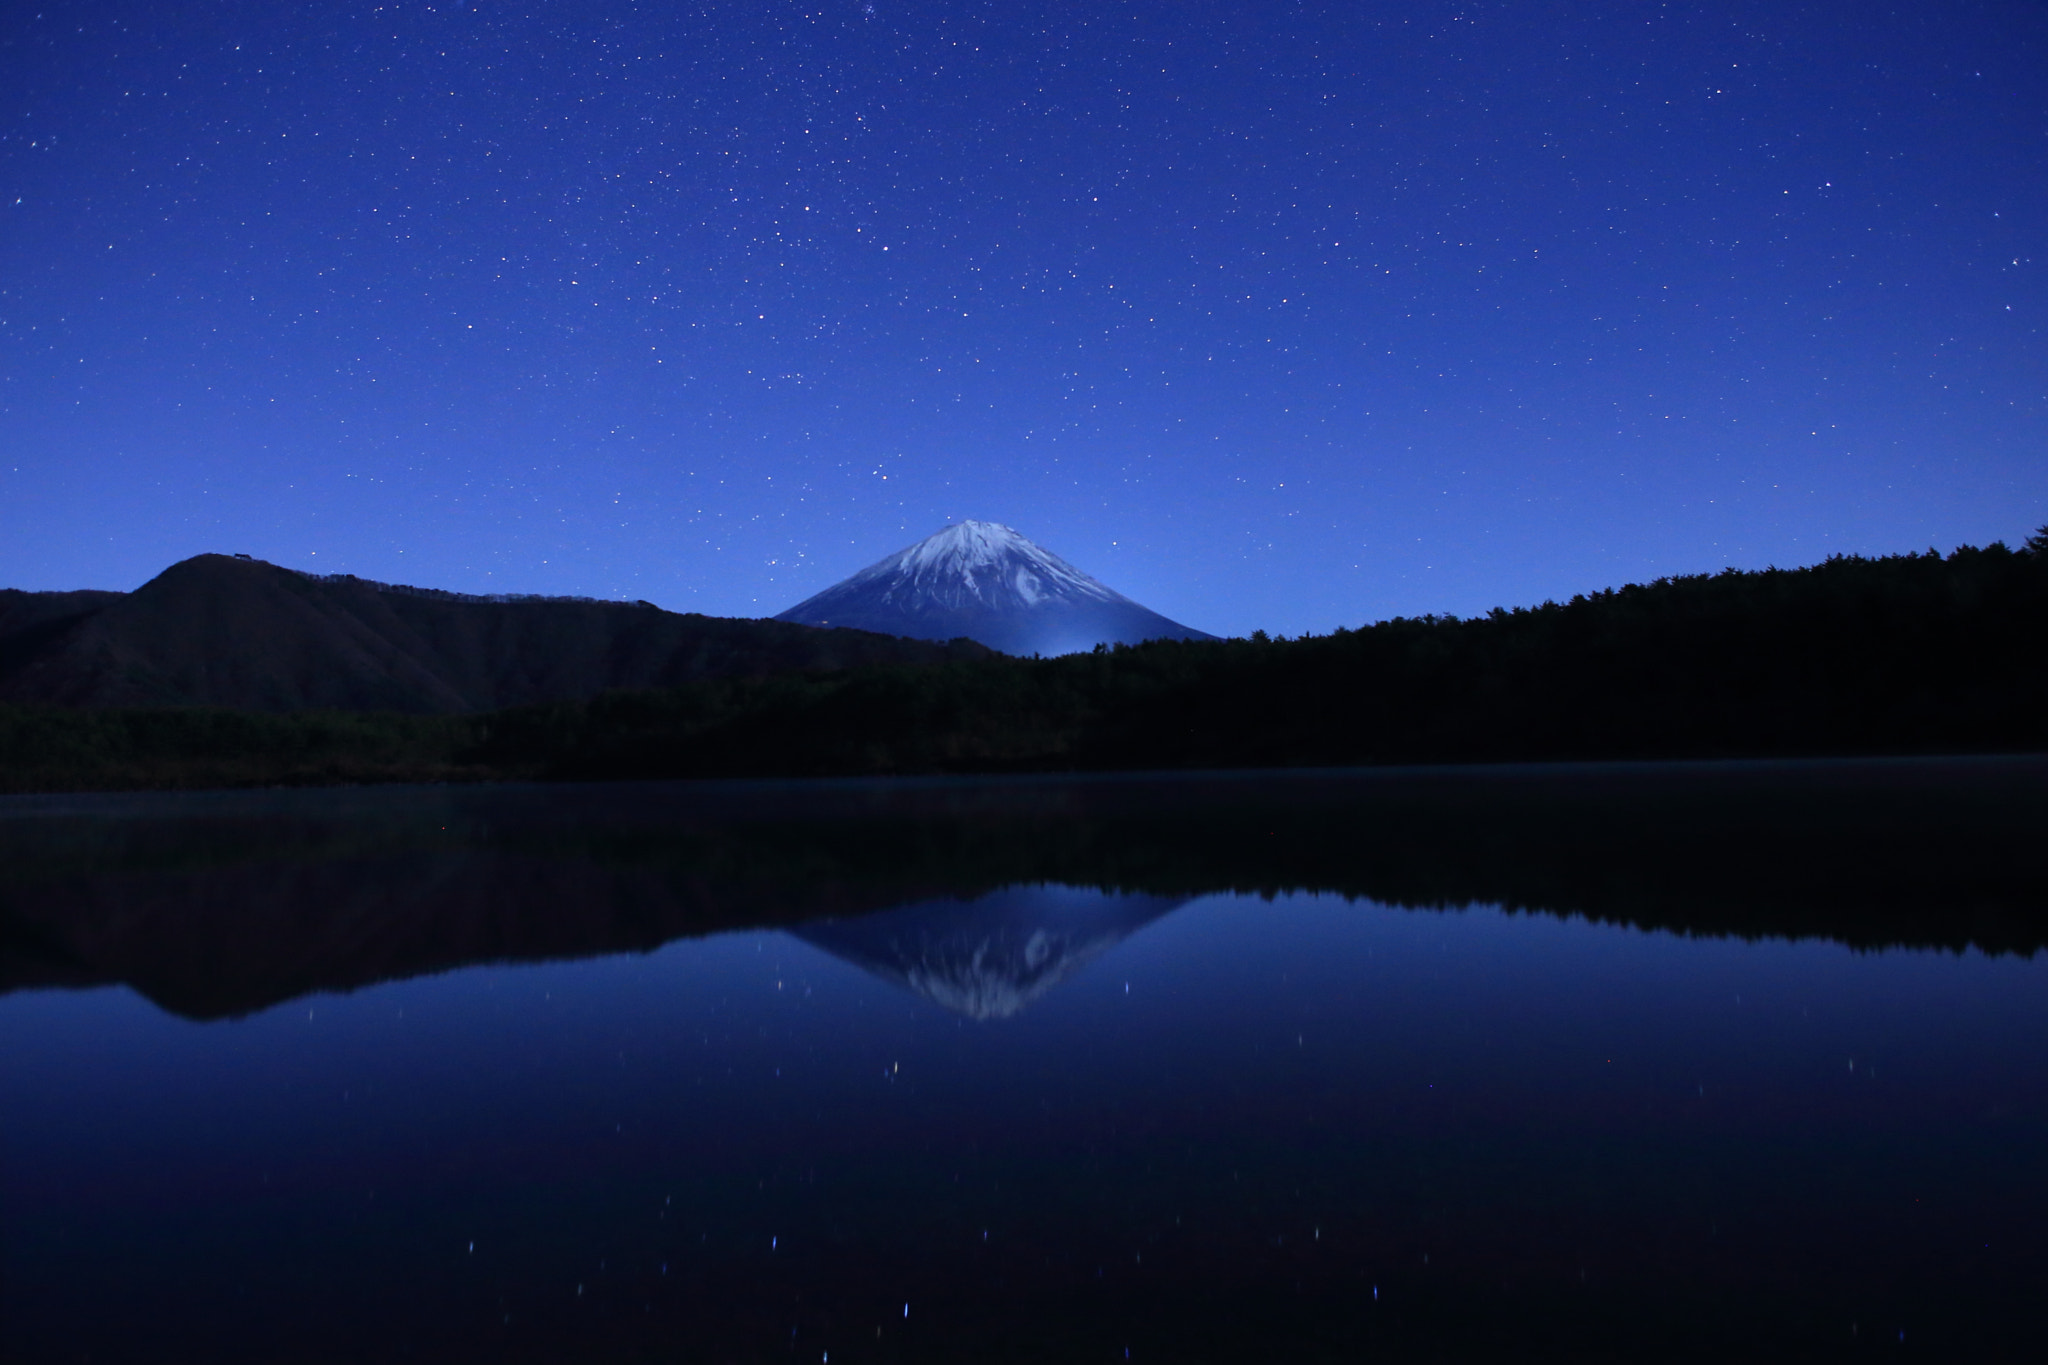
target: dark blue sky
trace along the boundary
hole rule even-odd
[[[0,586],[126,588],[203,549],[453,589],[614,595],[722,614],[770,614],[958,517],[1002,520],[1163,613],[1218,633],[1318,630],[1403,613],[1477,610],[1667,574],[2018,538],[2048,519],[2048,9],[2033,3],[994,4],[843,0],[815,3],[140,4],[7,4],[0,36]]]

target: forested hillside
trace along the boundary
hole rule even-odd
[[[2010,750],[2048,746],[2048,554],[1995,547],[1937,555],[1834,559],[1810,568],[1675,578],[1467,620],[1426,616],[1294,640],[1154,643],[1064,658],[776,678],[602,698],[586,705],[531,709],[494,716],[476,753],[490,762],[576,776],[963,771],[980,769],[1209,767]]]
[[[590,778],[913,773],[2012,751],[2048,749],[2048,535],[2015,552],[2003,546],[1871,559],[1840,557],[1812,567],[1673,578],[1470,619],[1419,617],[1295,640],[1165,641],[1046,660],[1001,658],[729,678],[460,718],[233,717],[201,712],[12,712],[0,717],[0,762],[13,788],[431,777]]]
[[[591,697],[610,689],[670,687],[710,678],[985,656],[980,645],[907,640],[855,630],[822,630],[776,621],[723,618],[665,611],[649,603],[521,596],[484,597],[373,582],[346,575],[315,576],[240,556],[200,555],[174,565],[132,593],[0,593],[0,703],[91,708],[206,706],[281,713],[319,709],[449,714]]]

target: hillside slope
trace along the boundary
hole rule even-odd
[[[0,703],[71,707],[212,706],[274,712],[320,709],[448,714],[591,697],[610,689],[672,687],[698,680],[869,665],[930,663],[985,654],[981,647],[895,639],[863,632],[672,613],[647,604],[540,598],[497,600],[399,588],[346,577],[313,577],[259,561],[209,554],[182,561],[132,593],[9,593],[0,597]]]
[[[20,791],[390,781],[826,776],[939,773],[2048,752],[2048,532],[2017,552],[2003,546],[1671,579],[1470,619],[1410,618],[1298,640],[1164,641],[1054,658],[974,657],[972,645],[943,646],[958,662],[704,676],[686,683],[461,715],[266,714],[185,708],[70,710],[0,706],[0,789]]]
[[[1838,558],[1816,566],[1669,579],[1481,617],[1400,619],[1300,640],[1164,641],[1054,659],[1002,659],[918,672],[878,669],[825,678],[711,684],[670,693],[613,697],[568,710],[496,717],[484,760],[581,778],[1179,768],[2024,751],[2048,750],[2048,541],[2016,553],[2002,546],[1876,559]]]

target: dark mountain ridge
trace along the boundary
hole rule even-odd
[[[269,712],[317,709],[449,714],[586,698],[611,690],[673,687],[700,680],[882,664],[915,664],[984,656],[980,646],[895,639],[867,632],[675,613],[651,605],[575,598],[476,597],[339,576],[314,576],[239,556],[208,554],[181,561],[132,593],[0,593],[0,703],[81,708],[207,706]]]
[[[187,707],[74,709],[0,705],[0,787],[17,791],[411,781],[801,776],[2003,752],[2048,752],[2048,531],[2016,551],[2003,545],[1873,559],[1837,557],[1815,566],[1674,578],[1471,619],[1400,619],[1300,640],[1162,641],[1053,658],[966,657],[957,662],[732,675],[474,714],[269,713]]]

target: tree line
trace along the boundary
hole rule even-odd
[[[956,773],[2034,751],[2048,745],[2048,527],[2023,544],[1877,557],[1838,556],[1811,567],[1679,576],[1466,619],[1427,615],[1292,639],[1153,642],[1049,659],[988,658],[723,679],[469,716],[429,717],[344,713],[256,714],[215,710],[89,711],[0,708],[0,784],[12,790],[508,778],[571,779]]]

